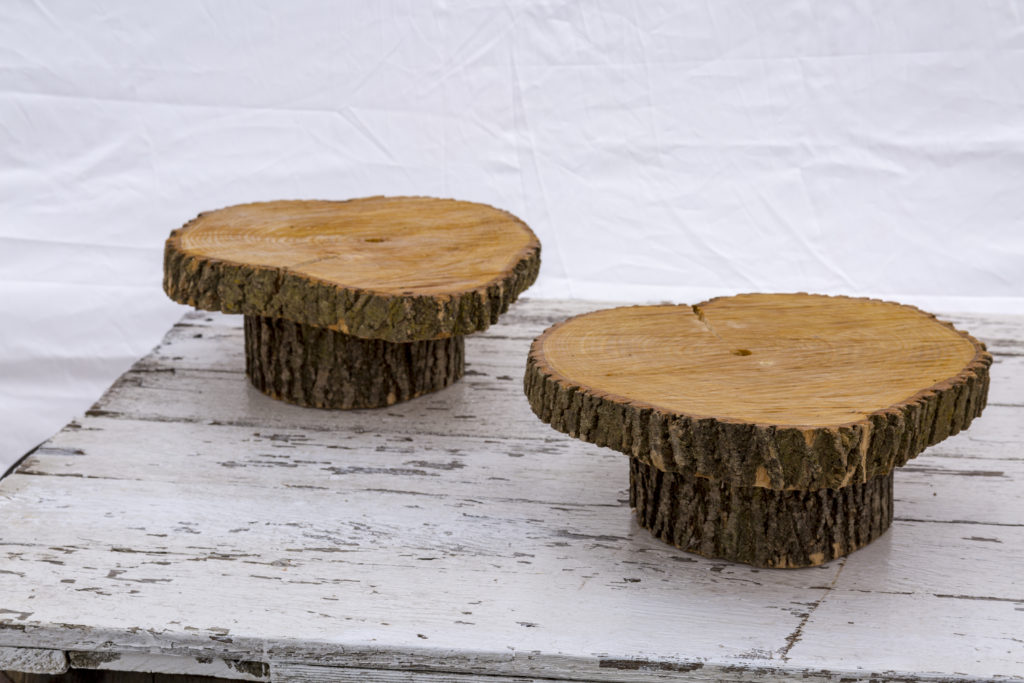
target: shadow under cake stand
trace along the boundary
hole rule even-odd
[[[893,470],[929,447],[967,427],[985,406],[991,357],[982,343],[916,308],[878,300],[799,294],[752,294],[715,299],[697,306],[673,305],[624,307],[587,313],[552,326],[533,342],[527,362],[525,390],[534,413],[558,431],[630,454],[630,501],[639,523],[660,539],[690,552],[766,567],[801,567],[821,564],[868,544],[890,527],[893,513]]]
[[[172,299],[197,308],[244,315],[246,372],[254,387],[273,397],[304,406],[347,409],[381,407],[444,388],[464,374],[464,335],[489,327],[538,276],[540,245],[532,231],[514,215],[483,204],[421,197],[373,197],[346,201],[279,201],[239,205],[204,213],[171,234],[165,246],[164,289]]]

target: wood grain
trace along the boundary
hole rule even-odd
[[[201,214],[169,237],[165,246],[164,289],[172,299],[202,309],[286,319],[301,324],[337,330],[357,337],[402,342],[462,335],[488,328],[538,276],[540,244],[530,229],[513,215],[483,204],[421,197],[374,197],[345,201],[279,201],[239,205]]]
[[[1024,668],[1024,582],[1018,569],[1024,562],[1024,458],[1019,445],[1024,442],[1024,317],[965,316],[952,319],[986,341],[995,357],[989,408],[971,427],[894,473],[896,514],[889,532],[853,555],[800,572],[772,571],[690,555],[656,539],[636,523],[628,504],[628,467],[620,454],[543,429],[522,396],[521,380],[531,340],[556,321],[599,307],[596,303],[527,301],[511,309],[501,325],[466,340],[466,377],[441,391],[384,409],[326,413],[274,401],[251,387],[244,374],[243,319],[204,312],[189,313],[156,349],[127,372],[93,407],[28,457],[0,486],[0,646],[92,653],[109,670],[177,672],[247,678],[262,663],[271,680],[452,680],[693,681],[982,680],[1019,678]]]
[[[652,306],[609,309],[578,316],[549,328],[531,346],[524,386],[534,412],[554,428],[584,440],[621,451],[663,471],[715,479],[739,486],[810,490],[841,487],[882,476],[934,444],[967,427],[985,406],[991,357],[980,342],[914,308],[876,300],[800,295],[744,295],[713,300],[696,306]]]

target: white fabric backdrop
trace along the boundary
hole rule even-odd
[[[84,408],[182,313],[160,290],[162,240],[197,212],[239,202],[280,198],[345,198],[375,194],[423,194],[481,201],[511,210],[532,225],[543,243],[543,275],[528,295],[640,301],[690,301],[738,291],[810,291],[883,296],[942,310],[1024,312],[1024,3],[1002,1],[670,2],[307,2],[5,2],[0,7],[0,428],[0,470]]]

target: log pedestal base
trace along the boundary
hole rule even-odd
[[[638,523],[661,540],[696,554],[772,568],[792,568],[819,565],[863,547],[884,533],[891,524],[893,516],[893,472],[838,489],[803,490],[774,490],[757,487],[735,487],[709,479],[665,472],[630,458],[630,505],[636,509]]]
[[[246,315],[244,320],[246,365],[246,373],[254,387],[271,397],[302,406],[335,409],[375,408],[393,404],[447,387],[464,375],[464,337],[456,336],[434,340],[393,343],[380,340],[359,338],[333,330],[305,325],[278,318]]]
[[[743,294],[688,306],[666,304],[605,309],[570,318],[547,329],[531,346],[523,386],[538,418],[573,437],[631,455],[631,501],[640,524],[662,540],[690,552],[765,567],[803,567],[819,565],[863,547],[884,533],[893,520],[893,470],[938,442],[967,428],[985,407],[992,357],[981,342],[913,307],[875,300],[800,294]]]

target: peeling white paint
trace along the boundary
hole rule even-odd
[[[67,657],[63,651],[59,650],[22,647],[8,647],[0,646],[0,671],[14,671],[38,674],[61,674],[67,671],[68,667]]]
[[[930,679],[1011,676],[1024,674],[1024,512],[1024,319],[1007,317],[953,320],[987,342],[995,355],[989,407],[968,431],[929,450],[896,475],[896,522],[871,546],[823,567],[792,571],[764,570],[688,555],[657,541],[634,523],[627,503],[627,457],[561,435],[535,419],[521,391],[528,343],[549,324],[601,304],[531,301],[515,305],[496,327],[466,339],[467,376],[446,390],[387,408],[346,413],[297,408],[265,397],[245,381],[240,318],[190,313],[156,350],[122,377],[90,412],[47,442],[0,484],[0,646],[50,651],[117,655],[96,667],[252,678],[262,662],[271,680],[463,681],[574,680],[772,680],[795,672],[814,680],[879,676]],[[229,662],[257,662],[242,672]]]

